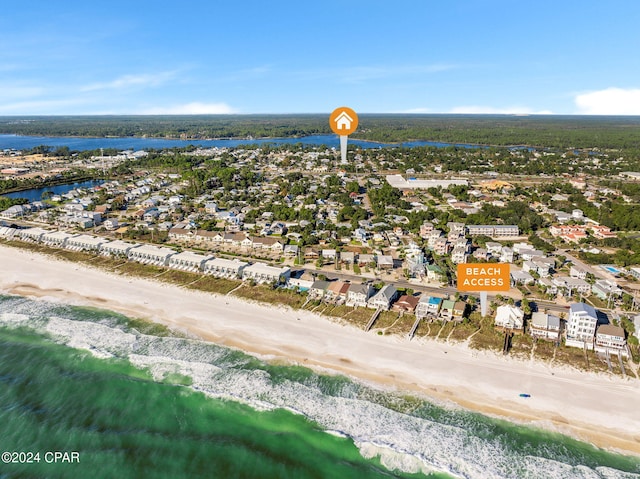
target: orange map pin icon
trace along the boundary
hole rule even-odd
[[[330,116],[329,123],[333,132],[341,136],[348,136],[356,131],[358,124],[358,117],[354,110],[348,107],[343,106],[335,109]]]

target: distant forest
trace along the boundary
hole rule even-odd
[[[359,130],[351,137],[366,140],[385,142],[401,142],[420,140],[502,146],[521,145],[552,148],[590,148],[617,149],[640,152],[640,117],[618,116],[521,116],[499,115],[447,115],[361,114]],[[298,137],[321,134],[331,134],[328,123],[328,115],[312,114],[284,115],[103,116],[0,117],[0,134],[11,134],[52,136],[131,137],[150,137],[195,139],[230,138]]]

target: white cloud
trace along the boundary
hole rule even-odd
[[[612,88],[580,94],[575,97],[575,103],[578,108],[578,113],[582,114],[601,115],[640,115],[640,89]]]
[[[142,114],[230,114],[235,113],[235,110],[225,103],[210,103],[192,102],[190,103],[165,107],[155,107],[142,112]]]
[[[459,114],[520,114],[527,115],[531,114],[548,115],[553,114],[553,112],[549,110],[542,110],[536,111],[526,107],[517,106],[502,108],[497,108],[485,106],[471,105],[469,106],[461,106],[452,108],[448,113]]]
[[[175,78],[177,71],[168,71],[166,72],[153,73],[147,74],[123,75],[109,82],[95,83],[81,87],[80,90],[85,92],[101,90],[119,90],[134,87],[154,87],[165,83]]]

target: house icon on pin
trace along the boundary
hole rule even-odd
[[[343,112],[335,118],[336,126],[338,130],[350,130],[353,119],[347,113],[343,111]]]

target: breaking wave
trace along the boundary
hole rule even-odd
[[[332,434],[351,438],[365,458],[377,457],[389,469],[415,473],[438,474],[464,478],[640,478],[640,463],[637,459],[610,453],[561,435],[486,417],[454,407],[436,405],[423,399],[374,388],[342,376],[322,375],[300,366],[275,366],[238,351],[194,339],[144,334],[131,327],[126,317],[109,312],[59,305],[16,297],[0,297],[0,328],[25,328],[47,335],[57,343],[89,351],[96,357],[125,359],[138,368],[145,369],[158,381],[172,381],[215,398],[242,402],[258,410],[285,409],[304,416]]]

